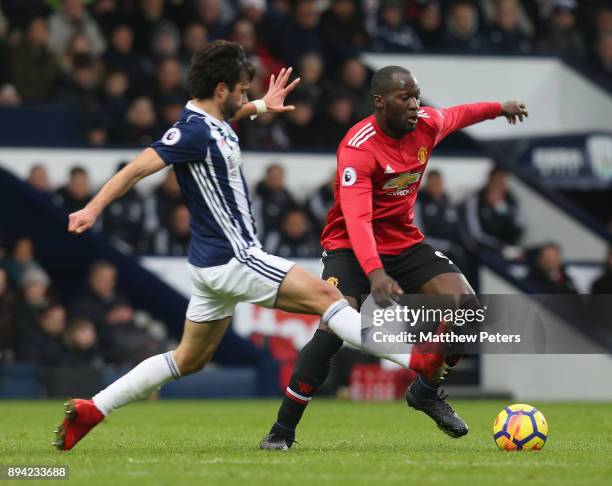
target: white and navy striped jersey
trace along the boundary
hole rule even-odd
[[[241,154],[237,135],[228,123],[217,119],[199,108],[190,100],[182,112],[180,120],[164,134],[162,138],[151,146],[167,164],[173,164],[184,200],[190,212],[191,239],[188,259],[191,264],[198,267],[211,267],[225,264],[234,257],[249,266],[258,266],[258,262],[245,250],[262,247],[257,237],[248,189],[241,167]]]

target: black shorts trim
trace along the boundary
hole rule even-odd
[[[399,255],[380,255],[383,266],[388,275],[397,281],[406,293],[418,293],[425,283],[438,275],[446,273],[462,273],[460,269],[446,256],[426,243],[421,242],[407,249]],[[348,249],[326,251],[322,257],[323,269],[322,278],[331,284],[337,286],[344,296],[354,297],[361,306],[363,300],[370,292],[369,280],[361,268],[352,250]]]

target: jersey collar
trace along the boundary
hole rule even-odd
[[[221,125],[224,125],[224,121],[218,119],[212,115],[198,107],[193,101],[194,100],[189,100],[186,105],[186,109],[200,114],[208,117],[217,122]]]

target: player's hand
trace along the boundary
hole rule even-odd
[[[269,87],[267,92],[262,98],[266,104],[268,112],[276,113],[283,112],[292,111],[296,108],[292,105],[285,106],[284,102],[287,96],[297,85],[300,81],[300,78],[297,78],[289,84],[287,86],[287,83],[292,72],[292,68],[282,68],[277,78],[273,73],[270,79]]]
[[[517,101],[508,101],[502,104],[502,115],[506,117],[506,118],[510,124],[516,124],[517,120],[521,122],[528,117],[528,111],[525,103]]]
[[[369,273],[368,277],[370,281],[372,295],[377,305],[381,307],[387,307],[393,304],[394,300],[393,297],[404,293],[401,287],[394,279],[387,275],[384,269],[378,269]]]
[[[86,207],[84,209],[74,212],[69,215],[68,232],[75,234],[80,234],[92,227],[95,223],[97,218],[97,214],[92,210]]]

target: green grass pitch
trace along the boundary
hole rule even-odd
[[[0,402],[0,464],[69,465],[71,484],[122,486],[126,484],[174,485],[261,484],[420,484],[486,485],[517,484],[525,486],[557,484],[609,484],[612,476],[612,404],[554,403],[531,403],[544,413],[550,425],[549,439],[543,451],[514,453],[498,451],[492,439],[492,421],[500,409],[508,403],[493,401],[453,401],[453,405],[469,424],[471,433],[461,439],[449,439],[439,431],[427,417],[406,407],[404,403],[353,403],[319,399],[310,404],[298,433],[299,445],[284,453],[261,451],[256,447],[275,417],[279,400],[253,401],[166,401],[137,403],[120,410],[99,426],[71,452],[63,453],[52,449],[52,430],[61,416],[63,408],[61,402]]]

